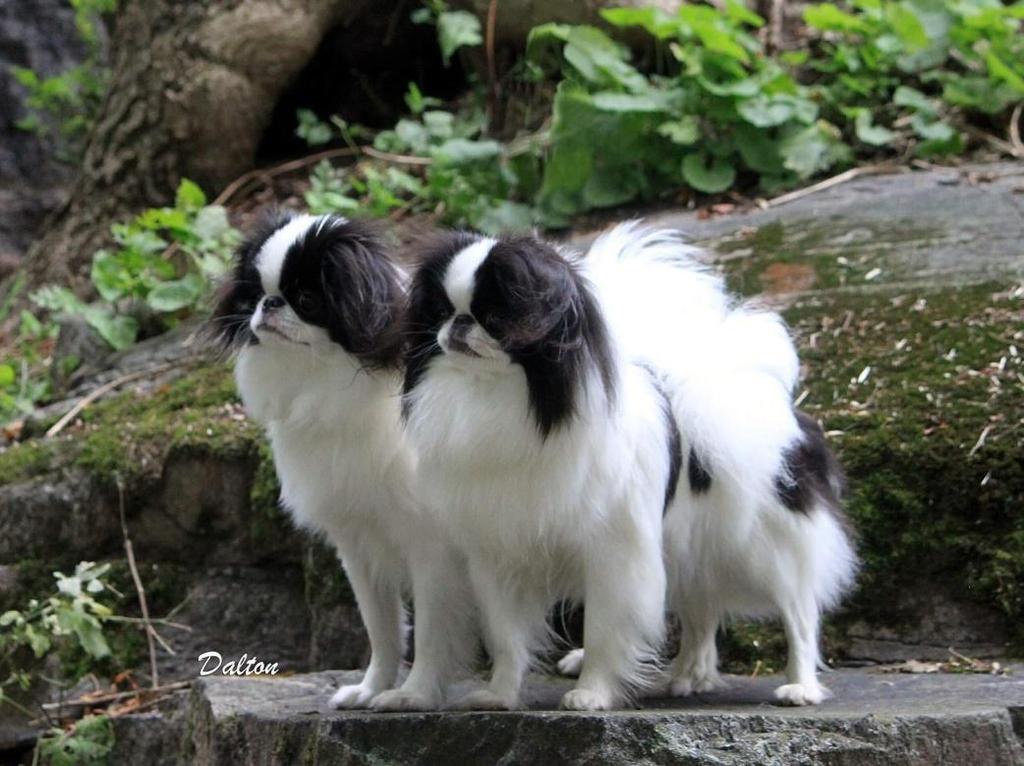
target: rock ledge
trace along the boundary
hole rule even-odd
[[[1024,679],[1018,676],[885,674],[870,670],[843,670],[826,676],[837,697],[815,709],[782,708],[767,703],[779,678],[730,678],[730,689],[689,700],[649,700],[643,709],[596,714],[552,710],[567,682],[538,678],[530,686],[531,709],[522,712],[399,714],[329,711],[324,707],[333,686],[358,674],[325,672],[280,678],[201,678],[175,711],[118,720],[117,763],[190,763],[196,766],[295,764],[619,764],[843,764],[847,766],[886,764],[1024,764]]]

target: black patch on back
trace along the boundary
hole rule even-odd
[[[671,406],[671,401],[662,382],[653,368],[642,364],[641,366],[649,375],[652,383],[662,402],[662,407],[665,419],[667,439],[667,447],[669,459],[669,474],[666,486],[663,514],[667,512],[670,505],[676,494],[682,463],[682,445],[680,431]]]
[[[328,217],[311,227],[290,247],[284,259],[280,279],[280,292],[292,309],[304,321],[324,328],[331,339],[370,368],[390,368],[399,366],[402,354],[401,323],[405,299],[397,269],[375,226],[367,222],[346,220],[339,217]]]
[[[582,384],[592,364],[595,368],[610,402],[614,397],[614,375],[611,350],[604,321],[597,303],[586,282],[573,265],[548,244],[531,237],[505,239],[495,245],[478,269],[470,311],[480,324],[525,371],[529,393],[530,410],[543,437],[575,415]]]
[[[802,436],[784,452],[783,459],[785,470],[775,479],[775,490],[779,499],[791,512],[808,513],[817,503],[823,503],[829,508],[839,512],[844,480],[840,466],[828,446],[823,431],[815,419],[798,409],[795,413]]]
[[[446,271],[455,255],[478,240],[478,236],[463,230],[438,233],[411,246],[406,256],[418,266],[410,288],[407,311],[404,324],[405,347],[405,375],[403,389],[403,416],[408,417],[409,395],[421,381],[432,359],[443,352],[437,342],[437,332],[454,311],[443,284]]]
[[[203,334],[225,354],[237,351],[249,344],[259,343],[250,328],[250,319],[264,294],[262,283],[255,262],[256,257],[272,234],[291,220],[294,214],[283,210],[271,209],[263,212],[254,229],[236,251],[233,267],[220,284],[212,313],[204,328]]]
[[[689,454],[687,463],[688,477],[690,487],[692,494],[701,494],[710,490],[712,482],[712,476],[708,469],[703,462],[695,448],[691,447]]]

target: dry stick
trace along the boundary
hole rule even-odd
[[[156,643],[154,637],[154,631],[149,621],[149,613],[144,588],[137,568],[132,545],[128,532],[125,509],[124,494],[124,487],[120,476],[116,477],[119,499],[119,509],[121,526],[125,550],[128,564],[137,593],[147,639],[149,653],[152,687],[156,689],[159,685],[156,650]]]
[[[1016,148],[1013,144],[976,127],[969,125],[965,125],[964,128],[970,135],[983,140],[989,144],[995,149],[1004,154],[1008,154],[1012,156],[1018,156]]]
[[[86,707],[99,705],[144,694],[156,694],[188,688],[192,681],[180,681],[160,686],[156,686],[149,689],[138,689],[101,695],[90,698],[81,698],[52,703],[45,703],[40,706],[46,710],[57,710],[68,707]]]
[[[797,200],[814,193],[828,189],[859,177],[869,175],[902,172],[902,168],[890,165],[875,165],[854,168],[807,187],[787,193],[764,202],[762,207],[776,207]]]
[[[70,422],[87,407],[93,402],[110,391],[126,383],[164,372],[176,368],[177,364],[168,363],[160,366],[137,371],[124,375],[98,387],[80,400],[46,432],[45,437],[53,437],[60,433],[66,426]]]
[[[495,53],[495,34],[498,0],[490,0],[486,20],[485,47],[488,82],[488,91],[487,95],[488,107],[488,121],[490,129],[494,129],[498,107],[499,99]]]
[[[1008,133],[1010,141],[1014,149],[1013,154],[1018,157],[1024,157],[1024,142],[1022,142],[1019,123],[1024,109],[1024,100],[1016,105],[1011,115]]]
[[[418,166],[427,166],[431,165],[433,161],[430,157],[426,157],[411,155],[404,155],[381,151],[369,146],[356,147],[361,151],[361,153],[373,158],[397,164],[404,164]]]

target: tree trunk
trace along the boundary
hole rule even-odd
[[[252,166],[256,148],[279,95],[312,56],[324,34],[335,25],[354,17],[370,0],[208,0],[182,3],[177,0],[127,0],[118,12],[112,36],[110,87],[103,109],[91,131],[82,163],[67,200],[27,255],[26,267],[31,285],[58,281],[84,291],[93,252],[109,240],[109,224],[144,208],[167,203],[182,176],[191,178],[208,190],[217,190]]]

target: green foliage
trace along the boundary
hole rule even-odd
[[[86,135],[97,114],[107,87],[110,72],[102,65],[97,23],[100,15],[114,13],[118,0],[69,0],[75,12],[76,27],[85,49],[85,57],[81,63],[55,76],[43,77],[33,70],[22,67],[12,67],[13,76],[26,92],[25,103],[30,113],[16,123],[19,128],[42,135],[53,146],[57,157],[68,162],[73,162],[81,155]]]
[[[91,279],[102,300],[86,304],[66,287],[48,286],[35,292],[31,298],[37,305],[53,313],[80,315],[115,349],[125,348],[136,340],[139,324],[135,314],[142,305],[169,325],[182,315],[196,308],[206,296],[212,281],[226,272],[239,236],[229,223],[226,210],[220,206],[207,204],[206,196],[196,184],[186,179],[179,184],[174,207],[148,209],[127,223],[113,225],[111,229],[116,248],[99,250],[93,257]]]
[[[489,138],[481,111],[469,104],[445,111],[412,84],[406,99],[412,115],[375,139],[376,149],[431,160],[427,171],[383,171],[361,162],[353,173],[318,167],[307,200],[316,211],[365,209],[371,214],[387,214],[398,208],[435,213],[446,223],[495,230],[542,224],[556,226],[585,211],[653,198],[681,187],[716,195],[738,186],[773,191],[884,152],[912,152],[925,158],[964,152],[963,126],[971,120],[1005,112],[1024,98],[1024,4],[1004,5],[996,0],[853,0],[848,4],[816,3],[804,9],[811,39],[808,49],[768,58],[755,32],[765,23],[739,0],[729,0],[723,8],[686,4],[673,16],[655,8],[607,8],[602,15],[611,28],[642,30],[652,38],[657,67],[638,68],[629,49],[597,27],[547,23],[530,31],[522,78],[556,83],[549,127],[502,144]],[[330,141],[330,126],[307,113],[299,113],[299,132],[312,142]],[[431,1],[417,16],[442,26],[445,4]],[[459,40],[479,44],[469,31]],[[447,60],[454,48],[441,51]]]
[[[50,380],[46,370],[58,329],[53,321],[41,321],[28,311],[22,311],[19,318],[17,329],[0,362],[0,421],[5,422],[31,411],[39,401],[50,395]],[[8,295],[9,299],[21,292],[17,282]],[[6,317],[9,309],[0,313]]]
[[[76,722],[69,730],[53,729],[39,740],[37,744],[39,763],[49,766],[105,766],[114,747],[115,739],[113,727],[109,718],[102,715],[89,715]]]
[[[445,0],[428,0],[422,7],[413,12],[412,19],[417,23],[431,23],[436,25],[439,45],[445,67],[449,66],[453,55],[461,48],[478,46],[484,43],[479,19],[472,13],[467,11],[449,11]]]
[[[91,562],[80,562],[70,576],[55,571],[56,591],[43,600],[31,599],[23,609],[9,610],[0,615],[0,676],[0,702],[18,706],[7,693],[6,688],[29,689],[33,679],[19,658],[25,652],[39,659],[62,647],[69,647],[94,661],[102,660],[110,655],[110,649],[103,631],[104,622],[113,616],[112,608],[100,601],[100,595],[112,592],[105,578],[110,568],[109,564],[97,565]]]

